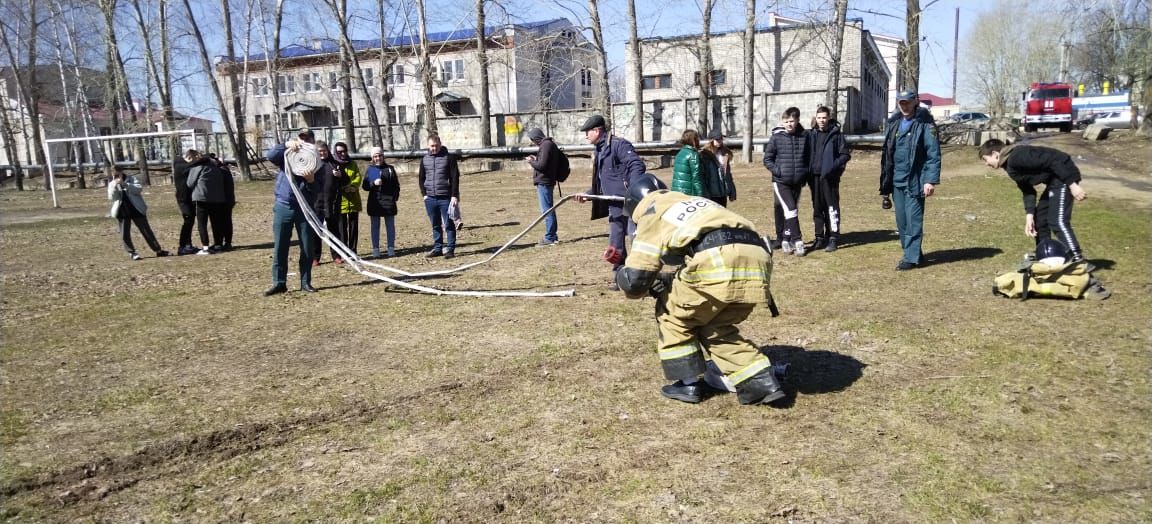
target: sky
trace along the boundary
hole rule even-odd
[[[959,7],[959,32],[961,51],[966,34],[979,13],[992,9],[1005,0],[920,0],[923,12],[921,28],[921,91],[945,97],[952,97],[953,44],[955,15]],[[701,27],[699,0],[636,0],[639,37],[684,35],[698,33]],[[587,18],[587,0],[502,0],[488,4],[487,19],[489,25],[498,25],[506,21],[521,22],[566,18],[576,23]],[[876,33],[903,38],[905,34],[905,2],[890,0],[849,0],[848,17],[863,19],[864,28]],[[625,47],[628,37],[627,3],[623,0],[600,0],[601,19],[608,49],[610,68],[623,67]],[[427,0],[429,14],[428,25],[431,32],[473,25],[472,1],[450,0]],[[757,18],[760,24],[766,23],[769,12],[775,11],[784,16],[830,18],[832,0],[758,0]],[[288,20],[302,20],[310,36],[325,36],[321,0],[287,0]],[[376,39],[375,0],[350,0],[354,38]],[[744,0],[717,0],[712,23],[714,31],[742,30],[744,23]],[[218,121],[211,94],[205,86],[189,85],[183,96],[186,112]],[[302,31],[289,23],[285,30],[285,44],[290,43]],[[403,0],[396,0],[387,4],[401,10]],[[966,101],[962,86],[959,95],[962,103]],[[223,54],[222,50],[209,50],[214,54]],[[208,39],[219,44],[221,39]]]

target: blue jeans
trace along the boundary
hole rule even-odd
[[[554,204],[554,199],[553,192],[554,186],[540,184],[536,186],[541,214],[550,209]],[[545,218],[545,231],[544,240],[550,242],[554,242],[558,240],[558,226],[555,212],[554,211],[547,214]]]
[[[440,251],[449,253],[454,252],[456,241],[455,223],[447,217],[450,204],[450,197],[443,197],[426,197],[424,201],[425,207],[433,228],[433,251]],[[447,238],[443,239],[445,230]]]
[[[902,261],[920,265],[921,260],[925,197],[922,188],[895,188],[892,195],[898,232],[903,254]]]
[[[387,254],[389,257],[394,256],[395,232],[395,216],[386,216],[382,217],[370,216],[371,236],[372,247],[374,255],[379,255],[380,225],[381,218],[383,218],[385,223],[387,248]]]
[[[300,241],[299,275],[301,284],[311,284],[312,254],[315,237],[305,218],[304,213],[299,209],[294,209],[278,203],[273,206],[273,219],[272,226],[273,230],[274,252],[272,271],[273,285],[285,285],[287,277],[288,257],[293,230],[294,228]]]

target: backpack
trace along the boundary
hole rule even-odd
[[[1026,263],[1016,271],[1005,273],[994,279],[993,295],[1025,300],[1032,296],[1078,299],[1086,296],[1090,298],[1108,298],[1100,294],[1106,293],[1089,271],[1086,263],[1082,261],[1064,264],[1051,265],[1040,262]],[[1095,290],[1100,287],[1100,292]]]
[[[571,172],[570,161],[565,153],[557,148],[557,153],[559,153],[559,160],[557,169],[555,175],[555,182],[563,182],[567,180]]]

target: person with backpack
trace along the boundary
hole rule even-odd
[[[565,181],[570,173],[570,165],[566,155],[556,145],[552,137],[546,136],[540,128],[533,128],[528,133],[529,140],[539,148],[538,155],[530,155],[525,159],[534,170],[533,183],[536,188],[541,213],[547,212],[545,219],[545,235],[538,245],[543,246],[554,245],[558,243],[558,225],[555,211],[548,212],[554,204],[553,190],[557,183]]]

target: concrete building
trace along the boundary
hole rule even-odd
[[[484,51],[477,48],[474,28],[428,34],[438,129],[447,144],[479,144],[476,122],[480,89],[487,89],[492,117],[493,143],[503,142],[505,132],[517,135],[527,131],[504,117],[520,113],[584,108],[592,105],[598,93],[593,81],[598,71],[595,51],[579,29],[564,19],[489,27]],[[324,128],[327,139],[343,139],[342,124],[350,118],[357,127],[369,125],[367,106],[372,103],[382,124],[386,116],[393,126],[397,148],[422,148],[424,101],[418,37],[409,35],[379,40],[354,40],[352,44],[363,72],[368,97],[353,80],[353,114],[344,114],[338,41],[327,39],[308,40],[279,50],[278,72],[274,81],[268,76],[263,53],[231,60],[218,56],[215,73],[219,78],[230,69],[249,72],[241,93],[248,117],[247,133],[264,147],[278,140],[271,135],[278,118],[282,128]],[[485,52],[489,65],[488,86],[479,86],[479,55]],[[368,148],[371,134],[364,130],[357,132],[358,151]],[[386,71],[380,71],[382,49],[387,60],[396,59]],[[281,107],[273,107],[273,89],[279,91]],[[453,120],[471,121],[472,125],[454,125]]]
[[[755,35],[754,108],[755,136],[767,135],[788,106],[801,108],[802,120],[806,128],[818,105],[831,105],[825,98],[830,60],[827,41],[831,38],[830,26],[770,14],[767,25],[758,28]],[[641,39],[645,139],[656,140],[676,138],[682,129],[696,127],[699,60],[695,52],[698,35]],[[875,39],[859,20],[850,20],[846,26],[841,64],[838,118],[846,132],[859,133],[877,130],[888,112],[891,72]],[[714,70],[710,125],[729,136],[743,134],[744,54],[744,31],[714,33],[710,38]],[[617,106],[616,118],[618,132],[626,136],[633,136],[637,121],[629,106]],[[631,63],[627,66],[627,100],[637,99]],[[632,52],[625,52],[630,62]]]

